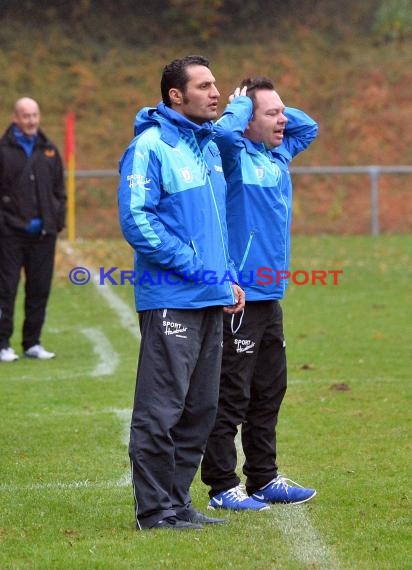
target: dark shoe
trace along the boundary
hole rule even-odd
[[[149,530],[162,530],[160,529],[169,530],[199,530],[203,528],[201,524],[197,524],[192,522],[179,519],[175,516],[170,516],[156,522]]]
[[[221,518],[215,518],[209,517],[199,512],[192,508],[193,509],[188,509],[178,514],[177,517],[179,520],[201,525],[206,524],[223,524],[227,522],[227,519]]]

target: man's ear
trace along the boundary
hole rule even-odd
[[[183,99],[183,95],[181,91],[177,88],[173,88],[169,90],[169,95],[171,103],[178,106],[182,104]]]

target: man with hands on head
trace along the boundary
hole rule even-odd
[[[307,148],[317,135],[317,123],[302,111],[284,105],[272,82],[265,78],[245,79],[231,96],[222,116],[215,125],[215,140],[221,153],[224,172],[228,184],[227,215],[230,255],[235,264],[239,281],[246,293],[246,303],[243,313],[224,317],[224,343],[218,412],[214,428],[209,438],[201,467],[202,481],[210,487],[209,509],[250,510],[260,511],[267,509],[271,503],[303,503],[315,496],[316,490],[303,487],[279,475],[276,459],[276,427],[279,411],[287,386],[287,371],[282,309],[279,302],[285,294],[286,281],[276,282],[276,272],[289,270],[291,218],[292,210],[292,184],[288,166],[295,155]],[[237,457],[235,440],[239,425],[245,461],[242,470],[246,476],[246,494],[236,473]],[[266,268],[265,278],[259,278],[258,268]]]

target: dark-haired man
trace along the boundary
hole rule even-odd
[[[264,510],[272,503],[300,503],[310,500],[317,492],[313,489],[308,489],[279,476],[276,460],[276,427],[279,410],[288,385],[282,311],[279,301],[285,296],[286,280],[277,281],[276,276],[289,268],[292,192],[289,164],[295,155],[306,149],[316,136],[317,126],[314,120],[300,110],[285,107],[271,81],[265,78],[246,79],[230,98],[230,102],[214,129],[228,186],[227,217],[230,253],[237,269],[239,280],[246,293],[245,309],[241,315],[227,315],[224,320],[224,344],[219,403],[215,426],[209,438],[201,469],[203,482],[210,486],[209,509]],[[243,469],[246,479],[246,494],[236,473],[237,457],[235,438],[239,424],[245,458]]]
[[[229,263],[225,214],[226,187],[219,151],[212,140],[219,96],[208,60],[200,56],[189,56],[173,61],[164,68],[161,82],[162,102],[155,108],[144,108],[136,115],[135,136],[120,161],[119,210],[121,228],[126,239],[135,251],[135,297],[142,337],[141,341],[129,445],[132,473],[137,529],[199,529],[204,524],[221,523],[222,519],[210,518],[196,511],[191,502],[189,489],[200,462],[216,414],[222,347],[222,306],[231,315],[244,307],[244,292],[229,280],[235,268]],[[211,271],[218,278],[211,281],[203,277]]]

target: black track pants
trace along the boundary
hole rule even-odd
[[[224,315],[224,346],[218,411],[215,425],[208,441],[201,468],[202,481],[211,487],[209,493],[211,497],[222,491],[238,485],[240,480],[236,473],[237,457],[235,439],[239,426],[241,426],[241,439],[245,459],[243,471],[247,478],[246,489],[250,494],[277,476],[276,453],[276,427],[279,409],[286,391],[287,381],[287,372],[282,310],[278,301],[265,301],[263,302],[246,302],[242,322],[237,314],[233,318],[229,315]]]
[[[200,463],[207,439],[215,420],[218,398],[222,348],[222,326],[223,312],[221,307],[211,307],[197,310],[153,310],[140,313],[139,317],[142,336],[138,366],[136,388],[130,435],[129,454],[131,461],[137,528],[148,528],[163,518],[177,514],[191,504],[189,489]]]
[[[15,301],[22,267],[25,274],[25,315],[22,336],[23,349],[26,350],[32,346],[40,343],[41,330],[45,319],[47,303],[51,287],[54,263],[56,236],[52,235],[38,236],[17,232],[11,236],[0,237],[0,348],[7,348],[13,332],[13,324]]]

